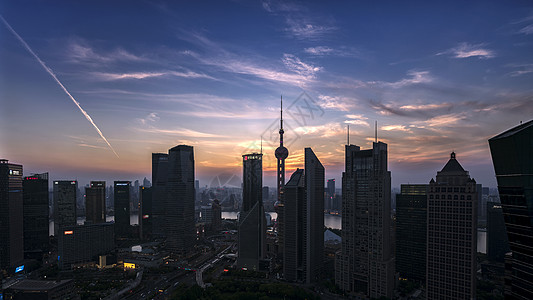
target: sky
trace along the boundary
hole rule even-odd
[[[194,145],[196,176],[202,186],[230,182],[233,176],[242,177],[242,154],[263,150],[264,185],[275,186],[275,149],[278,145],[280,98],[283,94],[285,143],[290,152],[287,161],[287,180],[296,168],[302,168],[304,148],[311,147],[326,168],[326,178],[335,178],[340,186],[348,124],[350,128],[350,143],[368,150],[374,141],[376,120],[378,140],[388,144],[388,156],[393,188],[405,183],[428,183],[445,164],[454,150],[462,165],[479,184],[497,187],[487,139],[533,118],[533,4],[529,1],[299,1],[20,1],[0,2],[0,115],[0,157],[24,165],[24,174],[49,172],[51,179],[79,179],[81,186],[92,180],[133,180],[151,177],[151,153],[164,152],[178,144]]]

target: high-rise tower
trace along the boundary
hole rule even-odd
[[[284,235],[283,231],[284,225],[284,204],[282,195],[285,182],[285,160],[288,156],[289,153],[287,148],[283,144],[283,136],[284,132],[283,125],[283,111],[282,96],[281,98],[280,123],[280,128],[279,132],[280,136],[280,145],[275,151],[275,156],[277,159],[277,204],[276,202],[277,211],[278,241],[279,253],[283,253],[283,245]]]
[[[25,258],[34,258],[40,260],[45,252],[47,254],[49,247],[49,196],[48,173],[43,173],[24,177],[23,184],[23,224],[24,248]]]
[[[115,239],[123,239],[128,237],[130,232],[130,205],[131,197],[130,193],[131,181],[114,181],[114,202],[115,224]]]
[[[86,224],[95,224],[102,223],[106,222],[106,207],[105,203],[106,189],[106,185],[105,181],[90,181],[90,187],[85,187],[86,193]]]

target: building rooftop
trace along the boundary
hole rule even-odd
[[[53,289],[57,287],[68,283],[72,281],[72,279],[64,280],[57,281],[33,280],[26,279],[26,280],[21,281],[11,286],[10,285],[10,289],[16,290],[33,291],[45,291]]]
[[[517,133],[523,130],[532,126],[533,126],[533,120],[530,120],[530,121],[519,125],[508,130],[488,140],[494,140],[507,137]]]
[[[458,161],[456,160],[455,156],[455,152],[452,152],[451,155],[450,159],[441,171],[446,173],[449,172],[465,172],[465,171]]]

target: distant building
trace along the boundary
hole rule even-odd
[[[131,196],[130,192],[131,186],[131,181],[114,181],[114,203],[115,225],[115,239],[124,239],[129,237],[130,233],[130,206]]]
[[[167,197],[165,205],[165,212],[166,218],[165,227],[167,239],[166,244],[167,248],[173,253],[183,255],[191,251],[196,242],[196,231],[194,201],[195,195],[194,183],[195,179],[194,158],[193,146],[179,145],[169,150],[168,161],[168,171],[166,187],[167,193]]]
[[[110,253],[114,248],[114,223],[104,223],[70,226],[62,227],[58,237],[58,265],[60,269],[70,269],[73,264],[92,262],[97,262],[98,256]]]
[[[10,286],[4,292],[4,298],[16,300],[32,299],[77,299],[77,294],[75,288],[75,283],[73,279],[61,280],[36,280],[24,279]]]
[[[53,187],[54,197],[54,235],[57,237],[61,231],[62,227],[69,226],[75,226],[77,223],[76,200],[77,186],[77,181],[73,180],[64,180],[62,181],[54,181]]]
[[[327,182],[327,186],[325,194],[325,205],[324,205],[326,210],[332,210],[334,209],[335,189],[335,179],[328,179]]]
[[[220,203],[218,199],[215,199],[212,204],[212,222],[211,227],[213,231],[217,231],[222,229],[221,207]]]
[[[525,123],[508,130],[490,139],[489,143],[494,167],[498,184],[498,188],[510,247],[512,255],[506,263],[506,270],[509,266],[509,275],[506,279],[506,298],[515,299],[533,299],[533,175],[533,120]]]
[[[146,188],[150,188],[151,187],[151,183],[150,180],[148,180],[145,176],[143,180],[143,184],[142,186]]]
[[[266,250],[266,220],[264,214],[262,199],[262,154],[253,153],[243,155],[243,202],[238,223],[238,250],[237,267],[243,268],[259,270],[260,266],[260,262],[264,257]]]
[[[165,204],[167,196],[166,186],[168,174],[168,154],[164,153],[152,153],[152,231],[153,237],[162,237],[166,236],[165,228]]]
[[[22,189],[23,185],[23,166],[21,165],[10,163],[5,159],[0,159],[0,252],[0,270],[7,270],[11,271],[24,259],[23,232],[23,193]]]
[[[387,167],[387,144],[380,142],[373,144],[373,149],[363,150],[354,145],[345,145],[345,171],[343,175],[342,200],[342,242],[341,251],[337,257],[335,279],[338,286],[343,290],[355,295],[372,298],[393,297],[395,278],[395,263],[392,251],[391,222],[391,175]]]
[[[401,193],[396,195],[396,271],[402,279],[407,279],[420,282],[425,286],[426,272],[427,225],[427,184],[401,184]]]
[[[476,276],[477,265],[476,261],[477,249],[477,186],[475,180],[470,178],[469,173],[465,171],[456,159],[456,155],[453,151],[449,160],[441,171],[437,172],[436,180],[431,179],[428,192],[428,200],[427,272],[427,299],[476,299]]]
[[[105,202],[106,196],[106,185],[105,181],[90,181],[90,187],[86,187],[86,224],[95,224],[102,223],[106,222],[106,206]]]
[[[141,187],[140,200],[140,210],[139,214],[140,236],[141,240],[147,240],[151,238],[152,234],[152,195],[153,187]]]
[[[492,261],[504,262],[505,256],[510,250],[509,245],[502,207],[500,203],[491,202],[487,202],[487,238],[486,242],[488,259]]]
[[[284,246],[283,263],[284,279],[288,281],[310,284],[318,281],[321,277],[324,260],[324,205],[323,198],[324,192],[325,170],[311,148],[305,148],[305,169],[295,171],[284,187],[285,218],[284,229]]]
[[[23,207],[24,217],[23,222],[24,248],[25,258],[42,259],[44,253],[47,253],[49,249],[49,194],[48,173],[42,173],[24,177],[23,186]]]

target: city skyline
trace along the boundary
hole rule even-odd
[[[209,185],[213,178],[224,173],[240,176],[241,154],[259,151],[263,136],[264,184],[276,186],[275,136],[278,129],[279,97],[282,93],[286,101],[285,143],[291,154],[286,161],[288,175],[303,164],[303,147],[312,146],[326,168],[326,177],[340,180],[343,167],[343,148],[346,143],[346,125],[350,124],[351,143],[368,149],[374,139],[374,121],[378,121],[378,139],[388,144],[393,188],[405,183],[425,183],[440,167],[441,161],[453,150],[475,180],[485,186],[496,187],[487,140],[496,134],[528,120],[533,113],[529,84],[533,75],[532,49],[533,45],[533,4],[525,2],[420,3],[405,5],[390,2],[381,6],[344,3],[333,6],[317,3],[263,1],[252,3],[212,3],[208,8],[195,3],[133,3],[117,2],[112,4],[59,2],[52,4],[29,1],[31,10],[26,3],[1,3],[0,14],[6,23],[0,24],[0,102],[4,108],[0,113],[0,153],[11,162],[24,165],[24,174],[49,172],[51,180],[76,179],[83,186],[93,180],[108,181],[150,178],[152,153],[165,152],[170,145],[187,144],[195,147],[196,173],[202,186]],[[79,110],[66,93],[10,30],[15,32],[51,71],[79,104]],[[105,144],[104,136],[120,158]],[[297,115],[299,106],[308,117]],[[96,125],[90,124],[82,108]]]

